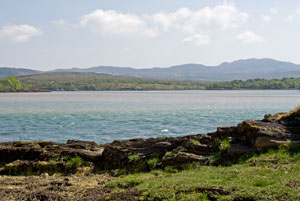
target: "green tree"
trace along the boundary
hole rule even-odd
[[[8,82],[10,87],[12,87],[14,90],[19,91],[23,89],[23,85],[22,84],[17,77],[13,76],[9,76],[7,79]]]

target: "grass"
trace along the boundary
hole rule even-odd
[[[115,188],[125,189],[129,187],[133,187],[140,191],[142,195],[139,199],[146,200],[219,200],[223,201],[236,200],[260,200],[264,201],[271,200],[286,200],[295,201],[300,200],[300,148],[294,148],[290,149],[286,148],[282,148],[278,150],[271,150],[264,154],[258,156],[254,156],[239,164],[226,167],[221,166],[217,167],[213,166],[203,166],[199,168],[187,169],[179,172],[175,172],[162,170],[157,170],[147,173],[134,174],[120,177],[107,183],[108,187]]]
[[[129,162],[136,162],[140,160],[140,155],[135,154],[133,155],[128,156]]]
[[[200,141],[195,139],[191,139],[190,142],[193,144],[197,145],[201,145],[201,142]]]
[[[157,164],[158,164],[159,160],[158,158],[151,158],[153,159],[149,159],[147,162],[147,164],[151,170],[156,168]]]

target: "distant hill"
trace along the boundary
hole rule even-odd
[[[29,91],[81,91],[85,90],[89,91],[102,90],[175,90],[198,89],[205,89],[205,83],[200,81],[192,81],[162,80],[152,79],[130,78],[111,75],[98,73],[72,72],[47,72],[39,74],[24,76],[19,77],[19,79],[24,86],[26,86]]]
[[[93,73],[67,72],[46,72],[42,73],[33,75],[20,76],[19,78],[21,81],[32,82],[55,82],[62,83],[77,82],[90,80],[101,79],[129,79],[127,78],[123,78],[118,76],[108,75],[110,74]]]
[[[300,89],[300,78],[294,78],[272,79],[268,80],[264,79],[251,79],[244,81],[239,80],[229,81],[223,81],[213,82],[209,81],[181,80],[161,80],[157,79],[124,77],[98,73],[72,72],[46,72],[40,74],[23,76],[17,77],[11,76],[6,79],[0,79],[0,92],[9,92],[22,91],[26,92],[48,91],[93,91],[112,90],[116,91],[125,90],[206,90],[204,89],[213,90],[222,90],[251,89]]]
[[[188,64],[173,66],[166,68],[137,69],[128,67],[119,67],[105,66],[93,67],[84,69],[80,68],[62,69],[58,69],[51,72],[76,72],[99,73],[127,77],[159,79],[186,80],[222,81],[241,80],[254,79],[258,78],[265,79],[280,79],[286,77],[300,77],[300,65],[294,64],[294,63],[278,61],[273,59],[247,59],[245,60],[239,60],[232,62],[226,62],[216,66],[207,66],[200,64]],[[41,72],[27,69],[4,68],[0,68],[0,77],[6,77],[10,75],[19,76],[37,74]]]
[[[247,59],[245,60],[238,60],[230,63],[226,62],[216,66],[207,66],[200,64],[187,64],[169,67],[169,68],[136,69],[127,67],[120,67],[102,66],[83,69],[78,68],[66,69],[58,69],[54,72],[89,72],[110,74],[114,75],[130,77],[161,79],[195,80],[225,81],[236,80],[243,80],[259,78],[266,79],[278,79],[286,77],[300,77],[300,65],[287,62],[278,61],[273,59]]]
[[[4,67],[0,67],[0,78],[5,78],[9,76],[18,76],[31,75],[41,73],[41,71],[31,70],[32,69],[16,68]]]

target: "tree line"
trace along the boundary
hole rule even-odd
[[[250,79],[245,81],[239,80],[230,81],[224,82],[216,82],[207,84],[206,89],[211,90],[225,90],[246,89],[300,89],[300,78],[284,78],[282,79],[273,79],[269,80],[261,79]]]
[[[0,79],[0,92],[43,91],[81,91],[85,90],[89,91],[106,90],[227,90],[250,89],[300,89],[300,78],[288,78],[267,80],[263,79],[250,79],[245,81],[239,80],[220,82],[187,81],[165,80],[142,79],[136,78],[121,78],[117,79],[113,78],[108,78],[90,79],[57,81],[51,80],[33,80],[29,79],[20,81],[18,77],[10,76],[5,79]]]

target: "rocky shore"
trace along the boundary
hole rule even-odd
[[[300,107],[287,113],[280,113],[273,115],[266,115],[263,120],[247,120],[233,127],[219,127],[216,132],[205,134],[191,135],[179,137],[121,140],[117,140],[111,143],[99,145],[93,142],[79,141],[70,140],[64,144],[44,141],[24,142],[19,141],[0,143],[0,176],[0,196],[7,200],[105,200],[110,191],[105,185],[106,181],[116,176],[139,172],[146,172],[157,169],[163,169],[167,167],[172,167],[180,170],[191,164],[198,166],[230,165],[235,163],[242,157],[248,157],[258,153],[262,153],[270,149],[285,146],[290,147],[300,143]],[[137,200],[140,193],[129,187],[127,193],[120,193],[115,197],[108,197],[112,200]]]

